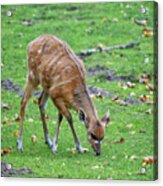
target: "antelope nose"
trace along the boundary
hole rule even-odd
[[[100,154],[100,152],[96,152],[96,156],[99,156]]]

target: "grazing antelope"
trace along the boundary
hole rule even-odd
[[[40,84],[44,88],[39,99],[39,108],[43,125],[44,134],[45,138],[45,142],[48,146],[52,148],[52,152],[55,153],[57,149],[57,143],[59,131],[63,117],[64,116],[67,120],[70,126],[76,144],[76,148],[79,152],[83,153],[83,149],[79,141],[74,129],[72,117],[69,111],[70,107],[76,110],[79,115],[80,120],[85,123],[86,128],[89,141],[96,155],[100,155],[100,145],[103,138],[104,138],[105,128],[109,120],[109,116],[107,114],[100,120],[98,119],[95,107],[94,107],[88,92],[85,82],[86,74],[84,66],[82,61],[78,58],[67,44],[56,37],[52,35],[42,35],[29,43],[28,48],[28,76],[27,85],[21,102],[20,119],[20,123],[19,136],[17,142],[19,152],[23,150],[22,145],[22,131],[26,105],[28,101],[31,96],[34,89]],[[49,135],[45,117],[45,105],[49,96],[58,110],[58,118],[56,131],[54,136],[53,141],[51,141]]]

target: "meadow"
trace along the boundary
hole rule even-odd
[[[1,133],[1,161],[9,163],[16,169],[26,167],[32,170],[32,174],[14,175],[9,176],[30,177],[87,179],[142,180],[154,180],[157,176],[157,162],[154,158],[157,154],[156,150],[157,132],[157,123],[154,117],[155,111],[154,102],[155,78],[157,75],[155,70],[156,62],[154,54],[156,21],[153,17],[155,12],[153,2],[118,2],[116,3],[93,3],[26,5],[3,5],[1,8],[2,26],[1,73]],[[82,57],[87,73],[87,85],[94,88],[96,92],[92,92],[91,96],[98,112],[100,118],[110,109],[110,125],[106,128],[106,132],[101,149],[101,155],[96,157],[87,140],[85,126],[80,122],[76,113],[71,111],[73,116],[75,129],[82,146],[89,149],[88,153],[80,154],[70,150],[75,146],[72,134],[68,124],[64,118],[59,135],[58,150],[56,154],[52,154],[51,150],[45,145],[42,125],[38,106],[35,102],[37,92],[33,95],[28,104],[26,111],[23,134],[23,145],[24,149],[23,153],[18,153],[16,145],[17,133],[19,126],[19,119],[20,105],[22,93],[25,87],[27,75],[27,46],[29,42],[44,33],[53,34],[65,41],[69,44],[75,53],[93,48],[103,48],[116,45],[125,44],[135,41],[141,42],[140,44],[130,48],[122,49],[117,49],[107,52],[97,52],[91,55]],[[52,139],[56,127],[57,115],[57,111],[49,98],[46,110],[48,127]],[[34,134],[38,138],[35,144],[31,139]],[[9,149],[9,152],[5,154],[2,153],[4,149]],[[153,156],[152,162],[145,160]],[[103,91],[108,92],[107,96],[103,95]],[[38,92],[42,89],[39,86]],[[147,31],[143,30],[147,27]]]

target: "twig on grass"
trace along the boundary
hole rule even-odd
[[[138,41],[133,41],[135,42],[131,42],[126,44],[117,45],[104,48],[102,47],[98,47],[86,50],[83,50],[76,54],[79,56],[84,57],[94,54],[92,53],[101,52],[107,52],[117,49],[124,49],[131,48],[135,46],[140,44],[140,42]]]

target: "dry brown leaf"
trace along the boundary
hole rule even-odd
[[[14,121],[18,121],[19,123],[20,119],[20,116],[16,113],[13,119]]]
[[[152,164],[156,162],[157,160],[158,159],[154,156],[146,156],[145,158],[144,156],[143,163],[146,164]]]
[[[147,28],[144,28],[143,33],[145,37],[153,37],[154,34],[153,31]]]
[[[101,92],[98,92],[96,96],[98,98],[102,99],[103,97]]]
[[[111,99],[111,100],[115,102],[118,102],[118,104],[120,100],[118,96],[116,96]]]
[[[147,78],[140,78],[139,80],[139,84],[140,83],[148,84],[149,83],[149,79]]]
[[[151,78],[149,74],[143,74],[139,79],[139,83],[141,83],[148,84],[150,80],[150,78]]]
[[[135,86],[135,83],[129,82],[130,81],[126,82],[127,87],[132,88],[136,87]]]
[[[122,136],[121,138],[117,140],[117,139],[112,142],[114,143],[121,143],[125,142],[125,140]]]
[[[17,130],[13,132],[13,136],[16,137],[18,137],[19,133],[18,130]]]
[[[4,148],[6,149],[1,150],[1,156],[7,155],[7,154],[11,153],[11,148]]]
[[[139,99],[143,102],[147,102],[149,98],[149,96],[144,94],[140,96]]]
[[[146,88],[148,89],[146,90],[153,91],[154,91],[154,86],[151,84],[147,84]]]

